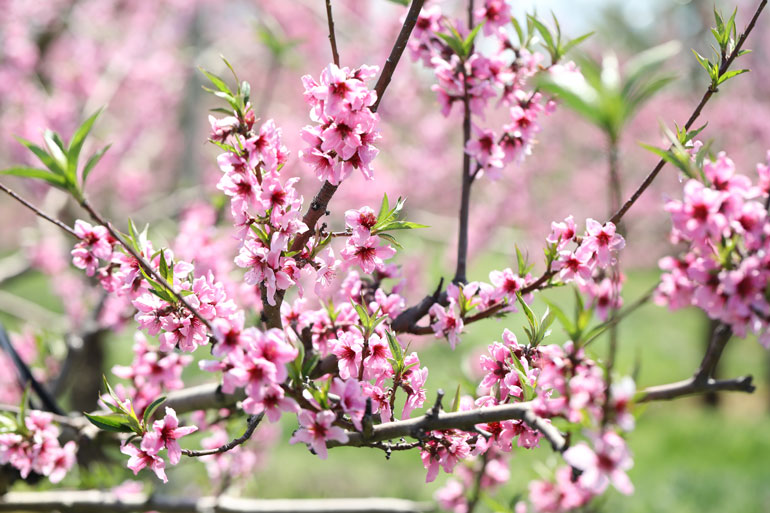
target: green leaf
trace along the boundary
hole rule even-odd
[[[596,33],[592,31],[569,41],[560,49],[560,54],[564,55],[567,53],[579,44],[583,42],[595,34]]]
[[[575,338],[573,334],[575,333],[575,326],[563,310],[554,303],[548,300],[545,300],[551,311],[559,321],[565,330],[568,336]]]
[[[27,140],[20,137],[16,137],[17,141],[23,145],[39,158],[39,160],[50,170],[55,174],[63,175],[64,171],[48,153],[41,147]]]
[[[526,303],[520,293],[516,292],[518,302],[520,303],[530,324],[530,326],[535,327],[537,326],[535,315],[531,309]]]
[[[309,376],[315,368],[320,360],[320,356],[316,353],[314,353],[311,358],[304,362],[302,369],[303,376]]]
[[[0,413],[0,433],[9,433],[17,431],[17,425],[13,418],[8,415]]]
[[[729,71],[720,76],[717,82],[717,86],[732,78],[736,76],[751,71],[748,69],[742,69],[738,70]]]
[[[530,15],[529,17],[537,31],[543,39],[546,46],[549,51],[556,48],[552,35],[549,29],[541,22],[535,17]]]
[[[459,411],[461,395],[461,384],[458,383],[454,397],[454,398],[451,404],[450,412],[455,412]]]
[[[165,402],[166,398],[165,396],[161,396],[148,405],[145,410],[143,414],[143,418],[142,422],[147,429],[149,423],[152,419],[152,417],[156,410]]]
[[[511,22],[513,26],[519,40],[520,45],[526,47],[528,42],[525,38],[521,25],[515,17],[511,17]]]
[[[93,169],[98,163],[106,152],[111,147],[110,143],[103,148],[92,155],[86,163],[83,169],[82,174],[82,182],[83,186],[84,186],[89,175]]]
[[[164,249],[160,249],[160,254],[159,269],[161,275],[166,281],[170,283],[170,270],[167,262],[165,258]],[[171,280],[173,277],[171,274]]]
[[[396,337],[390,331],[386,331],[386,337],[392,354],[396,361],[403,364],[404,357],[402,349]]]
[[[479,23],[481,24],[476,25],[463,42],[463,52],[464,56],[469,56],[473,47],[475,39],[485,22]]]
[[[0,175],[9,175],[42,180],[56,187],[66,189],[66,184],[64,176],[55,175],[45,170],[28,167],[19,166],[0,171]]]
[[[88,413],[84,413],[85,417],[95,426],[102,430],[112,432],[129,433],[134,431],[131,426],[132,423],[127,415],[122,414],[93,415]]]
[[[455,54],[464,59],[465,57],[464,50],[463,41],[454,35],[450,35],[439,32],[434,33],[440,38],[453,50]]]
[[[22,432],[26,433],[27,430],[25,421],[28,404],[29,396],[30,385],[28,382],[24,389],[24,390],[20,404],[19,409],[16,415],[16,423],[18,427]]]
[[[385,231],[398,230],[413,229],[424,228],[428,228],[428,226],[412,222],[404,221],[390,221],[377,228],[372,228],[372,234],[374,234]]]
[[[398,243],[394,237],[386,233],[379,233],[378,235],[393,244],[396,248],[401,249],[403,249],[403,246],[399,243]]]
[[[67,154],[68,167],[67,171],[70,176],[74,176],[77,170],[77,164],[82,147],[96,120],[103,110],[100,108],[82,124],[79,127],[73,136],[68,149]]]
[[[65,177],[70,179],[74,178],[74,174],[70,174],[68,166],[67,157],[61,140],[57,134],[50,130],[46,130],[44,134],[44,141],[49,153],[57,164],[64,172]]]
[[[693,49],[692,50],[697,60],[700,64],[707,72],[713,83],[715,83],[718,77],[717,76],[718,70],[717,66],[701,55]]]
[[[227,94],[231,99],[234,95],[223,79],[216,75],[207,71],[203,68],[199,66],[199,69],[211,82],[220,92]]]

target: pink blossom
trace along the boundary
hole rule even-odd
[[[322,459],[327,459],[327,452],[326,441],[330,440],[345,444],[348,440],[348,436],[342,428],[332,425],[336,417],[332,411],[326,410],[315,413],[308,410],[302,410],[298,416],[300,428],[294,432],[289,441],[290,445],[299,442],[305,443]]]
[[[156,452],[162,448],[166,448],[168,452],[169,462],[173,465],[179,463],[181,456],[181,449],[177,440],[198,430],[197,426],[192,426],[180,427],[175,411],[168,407],[165,408],[166,416],[160,420],[156,420],[153,424],[152,430],[145,434],[142,443],[142,448],[146,450],[151,450]]]
[[[611,253],[621,250],[625,245],[624,238],[615,232],[615,225],[609,221],[603,226],[598,222],[590,218],[586,220],[587,233],[584,237],[580,248],[596,253],[598,262],[601,267],[606,267],[612,263],[612,258]]]
[[[165,473],[165,463],[163,459],[158,456],[156,450],[154,453],[154,448],[155,442],[149,438],[148,447],[144,447],[146,442],[142,441],[141,448],[137,448],[132,444],[128,443],[121,446],[121,452],[129,456],[127,467],[136,474],[145,467],[149,467],[165,484],[169,481]]]
[[[633,486],[625,471],[632,467],[633,463],[624,440],[618,435],[610,430],[601,435],[593,437],[594,451],[586,443],[580,443],[569,448],[564,454],[564,458],[570,465],[583,471],[579,479],[581,486],[595,494],[602,494],[610,482],[619,491],[627,495],[633,493]]]

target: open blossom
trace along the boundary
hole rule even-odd
[[[104,226],[93,226],[86,222],[81,220],[76,220],[74,228],[75,234],[79,237],[80,241],[75,246],[71,253],[73,258],[73,265],[80,269],[85,269],[87,276],[93,276],[99,264],[99,260],[107,261],[111,258],[115,241]]]
[[[591,492],[583,488],[578,481],[574,482],[572,478],[572,469],[566,465],[557,469],[555,476],[555,482],[543,481],[532,481],[529,485],[529,498],[536,511],[542,513],[558,513],[572,511],[586,504],[594,496]]]
[[[455,310],[453,301],[445,308],[438,304],[432,305],[429,311],[432,320],[431,327],[437,337],[446,336],[450,343],[451,348],[454,349],[460,340],[459,336],[463,330],[464,324],[462,319]]]
[[[380,118],[371,109],[377,99],[377,94],[366,86],[366,81],[375,76],[378,68],[364,65],[355,70],[330,64],[322,72],[318,82],[308,75],[302,77],[305,93],[304,98],[311,107],[311,119],[320,125],[304,127],[302,137],[309,146],[300,153],[300,158],[314,168],[319,179],[338,185],[357,168],[368,179],[374,178],[371,163],[379,151],[372,144],[380,137],[376,127]]]
[[[451,473],[458,462],[467,458],[471,452],[471,448],[468,442],[470,434],[460,431],[451,430],[447,431],[433,431],[429,433],[433,436],[423,445],[421,452],[421,459],[423,464],[427,471],[426,480],[428,483],[434,481],[439,472],[439,467],[443,468],[446,473]]]
[[[592,271],[592,260],[593,252],[589,248],[582,246],[574,252],[567,249],[560,252],[557,259],[553,262],[553,269],[559,272],[559,276],[562,281],[566,283],[575,280],[579,284],[584,284],[591,279]]]
[[[0,465],[8,464],[18,470],[24,480],[33,472],[48,477],[53,484],[61,481],[74,464],[76,459],[77,445],[72,440],[61,447],[58,439],[60,432],[59,428],[52,422],[53,418],[49,413],[36,410],[30,410],[24,420],[25,434],[11,433],[0,433]]]
[[[332,425],[336,417],[332,411],[326,410],[315,413],[308,410],[303,410],[298,414],[298,419],[300,427],[292,436],[289,441],[290,445],[299,442],[305,443],[322,459],[327,459],[327,452],[326,441],[331,440],[343,443],[348,442],[348,436],[342,428]]]
[[[485,35],[490,35],[498,28],[510,23],[511,15],[510,7],[505,0],[485,0],[484,5],[478,8],[473,12],[476,19],[485,23],[484,28]]]
[[[150,438],[146,443],[143,438],[139,448],[130,443],[122,444],[120,451],[130,457],[126,466],[136,474],[145,467],[149,467],[156,475],[160,479],[167,484],[168,479],[165,473],[165,461],[160,457],[155,449],[155,442]]]
[[[573,215],[568,217],[562,222],[551,222],[551,232],[545,240],[550,244],[557,244],[557,249],[562,250],[569,242],[573,241],[577,233]]]
[[[375,236],[371,236],[367,233],[360,232],[357,232],[347,240],[345,248],[339,254],[348,265],[358,264],[365,273],[370,274],[380,267],[384,266],[384,260],[392,257],[396,254],[396,250],[389,245],[380,246],[380,237]]]
[[[503,161],[505,154],[498,144],[496,134],[491,130],[483,130],[474,124],[474,137],[469,140],[465,149],[466,153],[476,160],[479,164],[492,179],[499,177],[499,172],[490,172],[494,168],[499,169],[503,167]]]
[[[603,226],[598,222],[590,218],[586,222],[586,229],[587,233],[584,237],[581,247],[596,253],[598,264],[602,267],[606,267],[612,263],[612,253],[620,250],[624,248],[625,244],[623,237],[616,233],[616,228],[614,224],[609,222]]]
[[[602,494],[610,483],[619,491],[625,494],[633,494],[633,486],[625,471],[632,467],[633,462],[625,442],[620,436],[610,430],[603,434],[593,437],[594,449],[582,442],[569,448],[564,454],[564,458],[570,465],[583,471],[579,479],[580,484],[588,490],[595,494]]]
[[[197,426],[188,426],[180,427],[175,411],[168,407],[165,408],[166,414],[164,418],[153,423],[152,430],[144,435],[142,443],[142,447],[157,452],[163,448],[166,448],[168,452],[169,462],[174,465],[180,462],[181,454],[181,449],[177,440],[198,430]]]

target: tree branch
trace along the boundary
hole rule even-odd
[[[647,402],[657,400],[668,400],[684,396],[708,392],[723,391],[738,391],[751,393],[756,389],[752,383],[752,376],[747,376],[724,380],[716,380],[711,376],[717,365],[725,347],[732,335],[732,331],[727,325],[720,323],[716,328],[699,368],[691,378],[673,383],[650,387],[641,392],[637,402]]]
[[[204,450],[189,450],[183,449],[182,453],[190,457],[200,457],[223,453],[231,450],[249,440],[258,426],[264,416],[264,412],[249,416],[246,430],[241,436],[232,440],[228,443],[214,449]]]
[[[670,400],[689,395],[699,394],[708,392],[727,391],[737,391],[751,393],[755,391],[755,387],[752,383],[752,376],[745,376],[737,378],[722,380],[709,379],[699,382],[692,378],[673,383],[650,387],[645,389],[641,392],[642,396],[636,402],[647,402],[661,400]]]
[[[328,23],[328,27],[329,33],[328,37],[330,42],[333,60],[334,64],[339,67],[340,65],[340,59],[338,51],[337,46],[334,23],[332,11],[331,0],[326,0],[326,11]]]
[[[428,431],[437,430],[458,429],[472,432],[477,424],[510,420],[522,420],[533,428],[541,432],[557,451],[561,451],[566,445],[566,441],[559,431],[554,427],[535,415],[530,402],[516,403],[492,406],[467,411],[451,412],[429,412],[422,416],[404,420],[385,423],[374,426],[370,437],[358,432],[348,432],[348,442],[343,444],[336,442],[329,442],[328,447],[347,446],[365,446],[378,442],[405,437],[420,438]]]
[[[610,222],[617,224],[631,207],[651,184],[665,165],[665,160],[661,159],[632,195],[614,215],[610,218]],[[736,46],[727,59],[722,62],[719,71],[720,76],[726,72],[740,52],[748,36],[754,27],[759,16],[767,4],[767,0],[762,0],[758,6],[753,16],[738,40]],[[684,130],[689,130],[700,115],[703,108],[717,90],[710,85],[684,126]]]
[[[64,223],[50,216],[43,212],[3,184],[0,182],[0,189],[14,199],[43,219],[57,226],[74,237],[79,238],[73,229]]]
[[[389,84],[415,25],[420,11],[425,0],[413,0],[404,23],[379,76],[374,90],[377,94],[377,98],[374,104],[370,109],[373,113],[377,111],[383,95]],[[303,218],[304,224],[308,227],[307,231],[297,236],[293,241],[290,251],[301,251],[315,232],[315,226],[319,219],[327,213],[327,207],[339,185],[333,185],[329,182],[325,181],[311,203]],[[285,292],[281,291],[276,293],[276,306],[271,306],[265,303],[263,313],[268,327],[281,327],[280,316],[280,308]]]
[[[309,513],[331,513],[335,512],[348,513],[421,513],[435,510],[435,506],[430,503],[423,503],[394,498],[328,499],[251,499],[222,496],[194,498],[139,494],[120,494],[91,490],[68,491],[64,490],[54,490],[39,492],[11,492],[0,498],[0,511],[25,512],[39,512],[56,511],[64,513],[129,513],[152,510],[164,513]]]

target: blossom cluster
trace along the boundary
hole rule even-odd
[[[59,441],[60,430],[53,422],[52,415],[46,412],[31,410],[23,419],[24,426],[18,426],[15,432],[6,432],[0,433],[0,465],[9,464],[20,472],[21,477],[25,479],[33,472],[47,477],[53,484],[61,481],[76,461],[77,444],[73,441],[68,441],[62,446]]]
[[[377,214],[369,207],[364,207],[358,210],[348,210],[345,214],[347,228],[351,235],[348,239],[345,247],[340,253],[345,266],[358,265],[367,275],[384,267],[384,260],[390,258],[395,255],[396,251],[393,247],[387,244],[381,245],[381,238],[371,232],[377,222]]]
[[[546,422],[558,417],[576,424],[599,426],[607,419],[607,426],[597,432],[589,431],[586,436],[591,445],[581,441],[565,450],[564,459],[572,467],[583,472],[575,478],[571,467],[565,466],[555,470],[555,481],[541,480],[530,483],[530,502],[537,512],[557,512],[568,511],[586,504],[594,497],[604,492],[610,483],[623,493],[631,493],[633,488],[625,472],[633,464],[624,439],[609,426],[616,426],[625,431],[633,430],[634,420],[630,410],[635,387],[631,378],[625,378],[612,385],[608,402],[603,370],[573,343],[530,346],[519,344],[514,334],[506,329],[502,335],[502,341],[489,344],[488,353],[479,357],[479,369],[482,373],[476,400],[465,396],[458,407],[462,411],[507,403],[529,401],[535,414]],[[436,495],[442,506],[456,513],[467,511],[470,490],[475,486],[473,479],[468,479],[469,468],[479,467],[474,457],[485,454],[487,463],[480,483],[483,489],[494,488],[507,479],[507,468],[501,466],[514,447],[531,448],[538,446],[543,434],[519,419],[477,424],[475,433],[453,430],[432,433],[422,452],[423,463],[428,471],[427,481],[433,481],[440,467],[451,473],[462,459],[467,463],[460,466],[460,480],[450,480]],[[516,511],[526,511],[526,504],[521,502]]]
[[[302,160],[312,166],[319,180],[338,185],[357,168],[367,180],[373,179],[372,162],[379,150],[373,145],[380,137],[377,127],[379,116],[371,110],[377,100],[377,93],[367,87],[366,82],[376,76],[379,67],[364,65],[354,70],[330,64],[322,72],[317,82],[310,74],[302,77],[305,90],[304,99],[311,107],[310,118],[317,125],[303,127],[301,135],[307,146],[300,154]]]
[[[130,366],[115,365],[112,369],[114,376],[131,381],[131,387],[115,386],[116,395],[125,399],[130,399],[139,414],[165,391],[171,391],[181,389],[184,385],[181,378],[182,370],[191,363],[193,359],[191,355],[184,355],[174,352],[162,352],[156,348],[150,346],[146,338],[140,331],[134,335],[134,358]]]
[[[138,449],[133,443],[127,442],[121,446],[121,452],[129,456],[128,467],[136,474],[142,469],[148,466],[164,483],[168,480],[165,472],[165,461],[160,455],[160,451],[165,449],[170,463],[174,465],[179,463],[182,453],[178,440],[182,437],[197,431],[197,426],[180,426],[174,410],[166,407],[164,418],[155,421],[150,429],[143,434]]]
[[[766,286],[770,283],[769,230],[766,202],[770,180],[770,172],[765,164],[757,165],[758,181],[755,185],[747,176],[737,174],[734,163],[724,153],[720,153],[715,160],[707,159],[703,162],[701,179],[691,178],[684,183],[683,199],[679,200],[671,199],[666,204],[666,210],[671,214],[672,222],[671,241],[686,244],[686,252],[678,257],[665,257],[659,263],[664,272],[656,297],[658,304],[666,304],[672,309],[693,305],[702,309],[712,318],[729,325],[738,336],[745,336],[749,330],[756,334],[763,346],[770,349],[770,303],[767,298]],[[692,151],[697,154],[699,142]]]
[[[435,2],[424,8],[418,18],[413,37],[409,44],[411,56],[433,70],[438,82],[431,88],[436,92],[443,116],[448,116],[454,104],[468,102],[470,113],[484,119],[491,100],[497,99],[497,107],[504,104],[508,113],[508,121],[502,125],[500,133],[473,123],[473,133],[465,148],[466,153],[474,159],[478,166],[473,176],[485,174],[491,179],[498,179],[503,168],[511,162],[520,162],[530,153],[540,126],[537,119],[543,114],[553,112],[554,102],[545,100],[529,83],[534,75],[542,69],[540,54],[532,52],[526,47],[514,46],[508,30],[511,24],[510,6],[502,0],[487,0],[474,11],[474,21],[484,23],[483,34],[490,44],[472,46],[469,55],[459,56],[439,34],[451,37],[448,26],[464,39],[470,34],[459,19],[448,19]]]
[[[282,385],[287,377],[286,363],[293,361],[298,355],[297,349],[288,342],[283,331],[278,329],[271,329],[263,332],[254,327],[244,328],[243,315],[235,317],[235,322],[228,325],[226,331],[222,331],[222,339],[213,349],[214,356],[221,356],[222,360],[205,361],[201,362],[201,368],[208,371],[223,373],[222,392],[230,394],[238,388],[244,388],[247,396],[242,405],[245,412],[252,414],[265,413],[272,422],[277,421],[283,411],[296,412],[299,408],[294,400],[286,397]]]
[[[558,276],[562,283],[576,282],[582,291],[590,297],[596,305],[598,314],[605,319],[610,309],[619,308],[622,304],[619,291],[623,275],[606,276],[605,270],[616,261],[615,255],[625,246],[625,240],[616,231],[615,225],[610,222],[603,225],[590,217],[586,222],[586,231],[582,236],[578,235],[573,217],[569,216],[562,222],[552,222],[552,230],[546,240],[552,254],[551,269],[558,272]],[[523,293],[522,300],[529,304],[532,299],[532,292],[527,293],[527,287],[535,282],[531,274],[522,269],[519,273],[507,268],[489,273],[489,282],[476,281],[461,285],[450,284],[447,289],[446,305],[436,303],[430,307],[431,327],[437,337],[446,336],[453,350],[459,342],[468,314],[478,309],[477,315],[492,309],[503,311],[515,311],[517,296]],[[574,249],[567,248],[571,244],[577,245]]]

